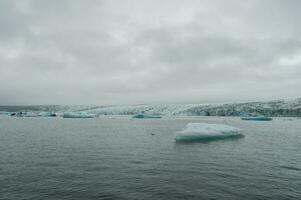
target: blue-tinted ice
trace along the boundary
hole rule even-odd
[[[142,112],[140,113],[139,113],[133,116],[133,118],[140,118],[138,119],[147,118],[162,118],[161,115],[157,114],[149,114]]]
[[[197,123],[188,123],[184,128],[182,131],[177,132],[177,134],[175,140],[178,142],[202,141],[207,141],[224,139],[231,138],[237,138],[243,136],[241,132],[242,132],[242,130],[238,128],[232,126],[220,124]]]

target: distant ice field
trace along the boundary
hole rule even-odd
[[[97,117],[104,115],[136,115],[142,112],[146,114],[158,114],[164,116],[238,116],[247,114],[264,115],[274,117],[301,117],[301,97],[296,99],[255,102],[227,103],[213,104],[158,104],[150,105],[146,104],[136,105],[124,105],[90,106],[17,106],[0,106],[0,114],[10,114],[6,111],[14,112],[25,111],[31,112],[30,115],[44,116],[46,112],[56,113],[58,116],[62,116],[67,113],[73,113],[73,115],[78,115],[85,116],[92,115]]]

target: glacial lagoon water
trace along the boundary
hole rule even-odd
[[[85,119],[39,118],[20,118],[0,116],[0,200],[35,199],[52,200],[75,199],[218,199],[301,199],[301,119],[276,118],[269,122],[242,121],[238,118],[208,117],[165,118],[159,119],[132,119],[128,117],[117,117],[113,119],[106,117]],[[180,130],[189,122],[223,123],[243,129],[245,137],[237,139],[213,141],[205,143],[175,143],[175,132]]]

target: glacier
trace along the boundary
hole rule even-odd
[[[182,142],[203,141],[208,141],[224,139],[242,137],[242,130],[238,128],[232,126],[221,124],[196,123],[188,123],[183,129],[182,131],[177,132],[175,139],[178,142]]]
[[[103,115],[136,115],[142,112],[149,114],[156,113],[162,116],[239,116],[243,113],[249,113],[255,115],[263,115],[273,117],[301,117],[301,98],[290,100],[281,100],[261,102],[252,102],[232,103],[210,104],[159,104],[151,105],[147,104],[139,105],[130,105],[108,106],[103,106],[88,108],[85,111],[95,114],[96,116]]]
[[[66,113],[79,113],[78,115],[82,116],[82,112],[92,116],[98,117],[102,115],[128,115],[133,116],[144,112],[146,116],[155,113],[163,117],[176,116],[240,116],[244,113],[248,113],[255,116],[262,115],[272,117],[301,117],[301,98],[296,99],[292,99],[268,101],[247,102],[233,103],[205,104],[151,104],[129,105],[115,105],[97,106],[93,105],[81,106],[61,106],[57,105],[41,106],[0,106],[0,110],[2,113],[11,112],[49,112],[56,113],[58,116],[62,116]]]

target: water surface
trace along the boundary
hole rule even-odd
[[[281,118],[268,122],[262,122],[242,121],[238,118],[198,117],[191,118],[135,119],[118,117],[114,119],[104,118],[81,119],[43,118],[18,118],[1,116],[0,124],[0,199],[54,199],[206,199],[301,199],[301,120]],[[175,132],[182,129],[188,122],[224,123],[244,129],[244,138],[203,143],[174,143]]]

